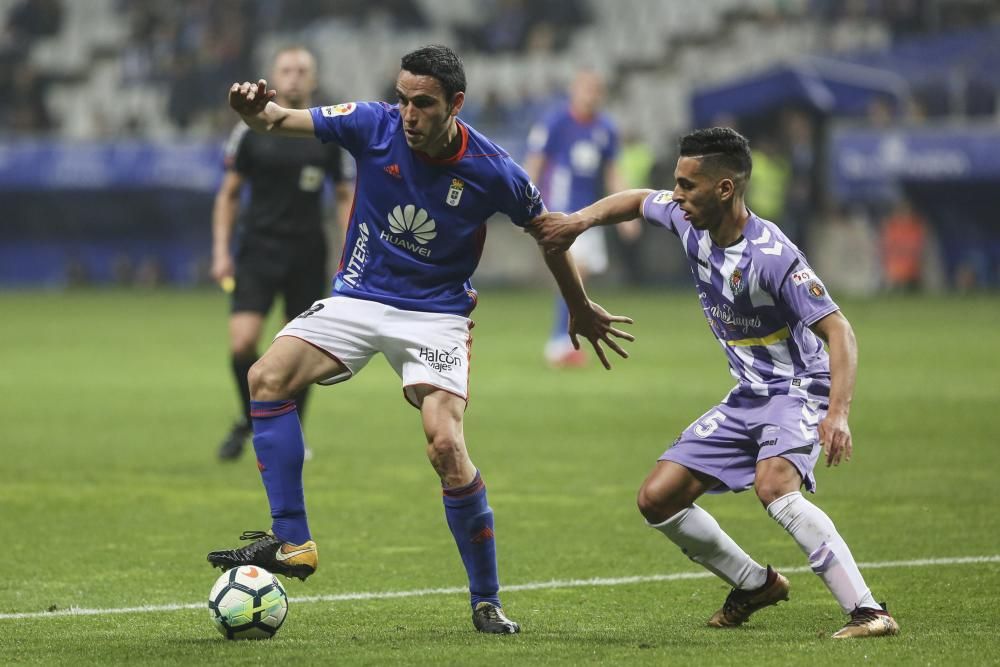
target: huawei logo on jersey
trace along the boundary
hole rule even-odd
[[[387,217],[392,234],[384,231],[380,234],[380,238],[396,246],[404,248],[421,256],[427,257],[431,256],[431,249],[424,246],[437,236],[435,221],[429,217],[428,213],[423,209],[418,209],[411,204],[404,207],[397,205]]]
[[[398,179],[402,179],[399,165],[395,163],[385,166],[384,170],[386,173]]]
[[[423,209],[417,209],[413,204],[402,207],[397,205],[389,215],[388,220],[392,231],[397,234],[403,234],[409,231],[417,242],[424,245],[437,236],[435,220],[429,218],[428,213]]]

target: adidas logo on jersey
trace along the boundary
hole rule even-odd
[[[395,246],[404,248],[418,255],[425,257],[431,257],[431,249],[425,246],[437,236],[436,223],[423,208],[417,209],[415,205],[410,204],[405,207],[398,205],[387,215],[391,233],[384,231],[379,235],[381,239]]]

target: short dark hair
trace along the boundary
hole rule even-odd
[[[318,70],[318,59],[315,53],[308,47],[303,44],[291,43],[279,47],[274,53],[272,59],[272,64],[276,61],[278,57],[286,53],[300,51],[306,53],[312,60]]]
[[[752,159],[748,140],[738,132],[729,127],[715,127],[697,130],[681,137],[679,144],[681,157],[701,157],[703,165],[709,170],[724,169],[743,181],[737,185],[743,185],[750,176],[752,169]]]
[[[433,77],[440,82],[450,103],[455,94],[466,90],[466,78],[463,65],[457,54],[448,47],[443,45],[428,45],[404,55],[401,60],[401,69],[417,75],[424,75]]]

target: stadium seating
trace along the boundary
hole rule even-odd
[[[499,91],[510,104],[523,107],[560,91],[575,67],[584,63],[612,75],[612,109],[620,119],[656,144],[688,126],[689,112],[685,104],[692,90],[813,51],[841,51],[885,45],[888,30],[877,21],[841,21],[832,27],[810,20],[802,7],[773,20],[783,3],[772,0],[705,0],[695,3],[654,3],[647,0],[624,0],[614,3],[586,0],[592,22],[575,29],[567,48],[553,52],[489,53],[464,52],[473,100],[488,87]],[[66,16],[60,33],[33,45],[30,61],[52,80],[46,100],[57,123],[57,136],[75,139],[139,134],[150,139],[166,139],[182,133],[211,137],[224,131],[217,121],[196,122],[182,129],[166,112],[169,84],[161,80],[129,80],[123,58],[112,57],[126,49],[129,36],[128,17],[114,0],[65,3]],[[456,27],[478,19],[473,4],[436,0],[421,0],[419,4],[431,27],[402,29],[374,19],[360,25],[337,17],[319,16],[302,31],[268,33],[255,50],[256,67],[246,77],[265,72],[267,60],[278,44],[301,41],[313,47],[323,62],[321,88],[339,99],[380,99],[384,96],[403,50],[429,42],[456,43]],[[14,0],[0,0],[0,12],[16,4]],[[514,136],[531,120],[511,127]],[[222,91],[229,81],[218,80]]]

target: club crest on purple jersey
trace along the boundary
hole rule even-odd
[[[816,298],[823,298],[826,293],[821,283],[817,281],[811,281],[807,286],[810,295]]]
[[[735,268],[729,278],[729,285],[734,297],[740,295],[745,289],[746,285],[742,271],[738,268]]]

